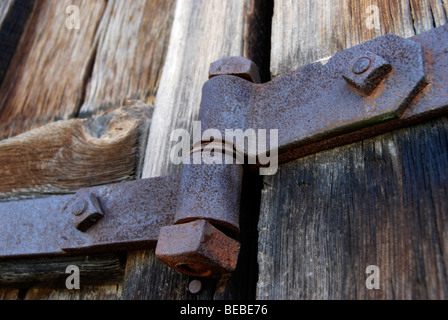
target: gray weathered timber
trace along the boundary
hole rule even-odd
[[[123,104],[130,108],[139,99],[151,104],[157,90],[172,23],[175,1],[146,0],[132,1],[65,1],[56,4],[51,1],[40,0],[35,3],[39,10],[34,10],[31,16],[33,27],[24,31],[25,43],[16,51],[15,64],[10,67],[17,78],[13,91],[9,96],[10,113],[6,112],[0,121],[1,137],[7,137],[44,124],[60,118],[64,110],[70,109],[64,116],[76,116],[80,107],[82,117],[89,117],[100,110],[117,108]],[[111,277],[118,285],[81,285],[81,290],[75,292],[64,288],[42,288],[43,284],[33,288],[17,290],[2,290],[0,298],[11,299],[120,299],[122,294],[122,279]],[[76,5],[80,6],[81,27],[79,31],[65,29],[65,8],[69,5]],[[137,165],[135,176],[140,178],[143,158],[140,154],[145,148],[134,148],[132,162]],[[20,112],[20,106],[28,107],[22,100],[32,101],[31,112]],[[107,176],[107,164],[96,171]],[[43,80],[41,74],[42,69],[51,75]],[[47,58],[47,48],[52,50],[53,58]],[[28,54],[40,50],[42,54]],[[122,163],[121,169],[127,169],[127,165]],[[64,87],[66,78],[71,81]],[[101,264],[98,264],[98,272],[101,272]],[[116,126],[117,131],[124,127]],[[18,110],[22,117],[17,117]],[[68,65],[66,58],[71,59]],[[80,174],[82,169],[77,166]],[[61,87],[66,89],[63,93]]]
[[[74,265],[78,267],[80,271],[80,284],[83,287],[90,285],[96,285],[117,284],[122,282],[124,274],[124,260],[125,256],[112,253],[98,255],[70,257],[61,257],[49,259],[41,258],[40,259],[4,260],[0,261],[0,288],[26,288],[34,286],[39,287],[65,288],[65,282],[70,273],[66,274],[66,268],[70,265]]]
[[[257,298],[262,299],[448,299],[448,259],[448,118],[437,120],[303,158],[282,166],[276,175],[265,179],[262,194],[262,206],[259,227],[259,275]],[[366,290],[366,268],[370,265],[377,265],[380,271],[380,290]]]
[[[443,262],[446,266],[446,223],[446,199],[446,119],[388,134],[307,157],[282,166],[276,176],[265,178],[259,226],[259,275],[256,298],[267,299],[414,298],[447,298],[447,287]],[[447,1],[369,1],[329,0],[307,1],[275,0],[272,28],[271,75],[276,77],[355,45],[388,33],[408,37],[447,23]],[[365,290],[367,264],[377,264],[381,272],[381,290]],[[366,11],[369,5],[378,5],[380,29],[368,29],[366,23],[369,15]]]
[[[85,100],[79,113],[83,116],[96,112],[100,109],[109,109],[117,106],[131,103],[137,99],[153,105],[163,67],[171,29],[176,0],[134,0],[130,1],[112,0],[107,3],[106,9],[97,31],[98,43],[94,64],[91,71],[91,76],[86,87]]]
[[[271,61],[271,73],[273,78],[293,71],[303,66],[333,55],[338,52],[383,35],[390,33],[406,38],[445,24],[447,21],[448,2],[440,0],[373,0],[317,0],[313,1],[305,0],[275,0],[274,13],[272,24]],[[379,12],[379,29],[374,28],[370,29],[367,25],[372,14],[366,10],[372,5],[378,6]]]
[[[2,179],[0,186],[0,201],[6,201],[48,195],[74,193],[81,188],[135,179],[140,175],[141,169],[140,160],[143,155],[146,143],[146,138],[152,112],[152,106],[138,102],[138,103],[90,118],[80,119],[61,120],[29,131],[9,139],[0,141],[0,175]]]
[[[82,290],[70,290],[65,288],[61,289],[42,287],[35,287],[30,289],[22,296],[19,297],[24,300],[122,300],[122,291],[123,289],[121,284],[114,284],[112,285],[104,285],[100,286],[96,285],[88,285],[80,288]]]

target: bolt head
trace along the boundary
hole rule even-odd
[[[352,68],[353,73],[357,74],[361,74],[367,71],[371,65],[371,60],[367,57],[360,57],[355,63]]]
[[[229,237],[214,227],[208,222],[204,220],[197,220],[189,223],[163,227],[161,229],[156,249],[156,256],[164,263],[176,270],[184,274],[195,277],[209,277],[216,276],[234,271],[236,267],[240,246],[237,241]]]
[[[352,86],[361,91],[367,95],[370,95],[373,91],[384,79],[392,69],[391,65],[383,58],[371,52],[366,51],[359,54],[352,64],[350,68],[345,71],[343,75],[344,79]]]
[[[209,78],[222,75],[231,75],[239,77],[245,79],[254,83],[259,83],[261,82],[258,68],[256,64],[250,60],[243,57],[227,57],[212,63],[209,70]]]
[[[78,216],[83,213],[86,207],[86,205],[85,201],[84,201],[80,200],[82,201],[77,201],[71,208],[71,214]]]
[[[103,218],[104,214],[99,203],[98,199],[95,195],[91,194],[86,194],[82,200],[77,201],[73,207],[71,213],[75,212],[74,208],[79,209],[81,208],[81,203],[83,203],[84,207],[81,213],[77,214],[78,215],[74,214],[73,221],[76,228],[77,229],[82,232],[85,232],[94,225],[101,219]],[[75,211],[78,212],[79,210]]]

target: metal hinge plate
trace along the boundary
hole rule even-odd
[[[177,191],[181,176],[174,175],[163,177],[139,180],[83,189],[79,190],[75,195],[66,195],[35,199],[0,203],[0,256],[26,256],[57,255],[75,253],[118,250],[123,250],[155,246],[162,226],[173,224],[177,201]],[[104,217],[97,220],[95,224],[84,230],[79,230],[75,227],[80,219],[89,219],[89,215],[97,214],[98,210]],[[97,208],[92,208],[91,198],[98,202]]]

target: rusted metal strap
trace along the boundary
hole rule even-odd
[[[251,76],[242,74],[242,69],[249,73],[253,70],[244,59],[226,58],[213,64],[210,70],[210,80],[204,85],[200,116],[202,133],[209,129],[219,130],[224,140],[226,130],[278,129],[278,148],[279,162],[285,162],[301,156],[396,129],[446,113],[448,104],[448,26],[446,25],[408,39],[404,39],[394,35],[386,35],[341,52],[327,60],[312,64],[263,84],[246,81]],[[258,157],[244,145],[239,151],[251,157]],[[225,141],[228,145],[235,141]],[[240,65],[248,65],[245,69]]]
[[[159,234],[160,228],[173,223],[176,209],[178,187],[180,180],[180,176],[174,175],[163,177],[139,180],[84,189],[79,190],[75,195],[64,195],[38,199],[0,203],[0,257],[59,255],[88,252],[135,249],[145,247],[155,247]],[[80,223],[84,221],[84,226],[79,228]]]

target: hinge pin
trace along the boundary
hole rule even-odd
[[[173,225],[161,228],[156,251],[156,255],[161,261],[180,272],[194,277],[209,277],[231,272],[235,270],[240,248],[239,242],[233,239],[239,232],[239,209],[243,171],[243,165],[234,163],[234,151],[233,141],[228,145],[223,141],[200,141],[200,145],[192,150],[189,160],[183,165],[179,190],[179,202]],[[239,77],[254,83],[260,83],[260,78],[257,66],[250,60],[240,57],[232,57],[222,59],[210,65],[209,78],[229,75]],[[195,293],[200,291],[202,284],[193,281],[190,285],[190,292]],[[195,164],[195,155],[201,159],[201,164]]]

